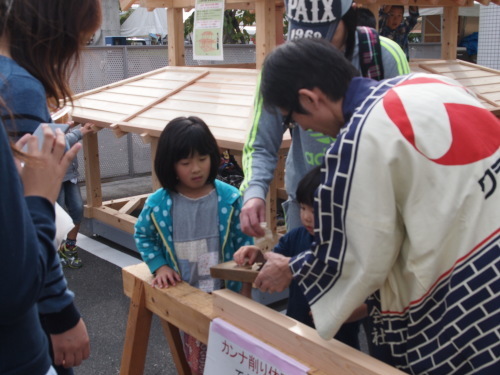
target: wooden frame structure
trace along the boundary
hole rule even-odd
[[[111,128],[118,137],[130,133],[139,134],[146,143],[150,144],[152,160],[156,152],[158,138],[168,121],[179,116],[199,116],[207,123],[222,150],[229,149],[231,153],[240,158],[251,123],[258,71],[251,69],[229,69],[198,67],[173,67],[169,66],[109,85],[85,92],[74,97],[73,120],[80,123],[92,122],[99,128]],[[130,214],[142,206],[148,194],[103,202],[102,197],[97,134],[89,134],[84,137],[84,147],[87,194],[87,203],[85,207],[85,216],[99,221],[133,235],[136,218]],[[276,231],[276,210],[279,191],[284,191],[283,186],[284,159],[291,142],[287,133],[279,155],[278,165],[268,198],[268,210],[266,214],[270,227]],[[156,190],[159,186],[153,172],[152,189]]]
[[[209,295],[182,282],[175,287],[163,289],[154,288],[150,285],[152,277],[146,265],[142,263],[124,268],[122,272],[125,295],[131,298],[130,310],[120,372],[121,375],[138,375],[143,373],[151,324],[152,314],[159,316],[179,375],[187,375],[191,373],[184,356],[179,330],[186,332],[205,344],[207,343],[210,323],[214,318],[219,317],[269,344],[310,367],[309,374],[313,375],[402,375],[402,372],[346,345],[336,340],[322,340],[315,330],[263,305],[228,290],[221,290]]]

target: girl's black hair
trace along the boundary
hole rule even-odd
[[[296,192],[296,199],[299,204],[307,205],[313,207],[314,205],[314,201],[315,193],[321,182],[321,166],[316,166],[305,175],[301,180],[298,185]]]
[[[358,23],[357,12],[356,8],[351,7],[342,18],[346,31],[347,37],[345,43],[345,51],[344,55],[350,62],[354,51],[355,44],[357,23]]]
[[[210,173],[206,183],[213,183],[216,177],[220,161],[220,155],[217,143],[212,133],[204,121],[199,118],[194,116],[188,117],[179,117],[172,120],[168,123],[160,136],[154,162],[154,169],[157,177],[162,187],[171,191],[177,192],[176,186],[178,182],[177,175],[175,171],[175,163],[182,159],[188,158],[197,152],[201,155],[209,155],[211,164],[210,167]]]

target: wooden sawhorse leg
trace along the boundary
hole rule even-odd
[[[135,279],[132,293],[123,352],[120,371],[120,375],[142,375],[144,372],[147,350],[152,319],[152,312],[147,309],[146,305],[144,285],[143,280]],[[160,319],[177,370],[179,375],[191,375],[191,371],[185,357],[179,329],[165,320]]]
[[[124,346],[120,371],[120,375],[143,375],[144,369],[152,318],[152,312],[146,309],[145,296],[145,292],[143,282],[135,278],[131,299]]]

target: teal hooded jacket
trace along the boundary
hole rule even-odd
[[[172,199],[168,190],[161,188],[148,197],[135,225],[135,232],[134,236],[137,248],[152,273],[165,264],[181,275],[172,236],[173,226],[173,219],[171,214],[172,206]],[[241,209],[241,195],[237,188],[216,179],[214,183],[218,198],[219,230],[219,237],[221,253],[219,257],[223,263],[232,260],[234,252],[242,246],[253,244],[253,238],[244,234],[241,230],[239,216]],[[229,280],[226,284],[229,289],[238,292],[241,288],[241,283]]]

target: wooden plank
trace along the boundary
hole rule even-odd
[[[211,93],[215,92],[219,92],[223,94],[253,95],[255,94],[255,86],[253,90],[247,86],[229,85],[222,86],[211,83],[205,83],[197,82],[197,83],[187,88],[182,91],[189,92],[194,91]]]
[[[168,89],[145,88],[126,86],[120,86],[110,89],[109,92],[121,94],[131,95],[135,95],[139,96],[148,97],[152,99],[160,97],[167,94],[172,90]]]
[[[442,75],[453,78],[458,79],[474,78],[491,77],[491,73],[480,70],[476,70],[478,71],[461,72],[457,72],[443,73],[440,74]]]
[[[336,340],[322,340],[315,330],[263,305],[228,290],[213,291],[214,315],[219,317],[256,337],[277,348],[284,353],[317,370],[319,374],[382,375],[404,375],[402,372],[340,342]]]
[[[252,109],[250,105],[241,105],[237,102],[242,100],[239,98],[234,98],[234,101],[226,100],[216,100],[216,98],[202,97],[189,97],[189,95],[184,94],[182,95],[177,95],[155,106],[155,109],[176,110],[192,111],[194,107],[200,112],[220,115],[222,116],[228,113],[232,113],[240,117],[249,117],[252,113]]]
[[[172,101],[176,101],[185,100],[185,101],[194,100],[197,102],[210,103],[215,104],[221,103],[229,105],[238,105],[248,107],[253,107],[254,95],[243,95],[225,94],[214,92],[200,94],[199,92],[185,89],[169,99]]]
[[[162,68],[148,72],[123,80],[115,82],[111,84],[99,87],[95,89],[89,90],[73,96],[74,100],[84,96],[89,96],[87,95],[93,94],[119,86],[123,85],[127,83],[142,79],[143,78],[152,75],[154,75],[161,71],[167,69],[165,68]]]
[[[181,82],[185,82],[187,80],[182,80],[160,79],[141,79],[143,80],[136,81],[128,84],[128,86],[133,87],[151,88],[168,89],[175,89]]]
[[[218,120],[214,118],[214,123],[225,124],[230,124],[233,119],[248,119],[252,114],[252,108],[234,105],[213,104],[194,101],[180,101],[164,103],[144,112],[140,117],[146,117],[155,119],[176,118],[175,113],[198,114],[205,122],[209,122],[208,117],[218,116]],[[236,125],[240,128],[244,129],[247,127],[236,122]],[[125,122],[129,120],[123,120],[120,122]],[[220,118],[224,118],[224,120],[219,120]],[[232,115],[226,115],[230,113]]]
[[[175,326],[164,319],[160,319],[163,330],[168,342],[170,351],[177,369],[177,373],[180,375],[191,375],[191,370],[187,362],[184,352],[183,345],[179,329]]]
[[[174,89],[171,90],[167,93],[157,98],[148,104],[139,109],[123,119],[119,120],[122,122],[128,121],[149,110],[161,102],[167,99],[168,97],[173,95],[180,91],[184,88],[190,85],[194,82],[208,74],[208,71],[206,71],[196,76],[189,81],[183,83],[179,85]]]
[[[107,127],[112,123],[120,120],[123,116],[122,114],[103,111],[94,110],[90,109],[75,107],[72,114],[72,118],[76,121],[77,118],[81,122],[90,122]]]
[[[92,110],[96,110],[124,115],[125,114],[130,113],[142,107],[135,102],[131,104],[129,103],[125,103],[109,101],[110,100],[103,95],[101,100],[94,99],[93,97],[86,98],[86,97],[81,98],[78,102],[78,107],[87,109]]]
[[[467,87],[480,87],[483,85],[489,86],[491,85],[497,89],[493,91],[500,91],[500,71],[497,75],[484,77],[467,78],[463,78],[458,80],[461,84]]]
[[[144,285],[140,278],[133,280],[133,288],[131,292],[131,299],[125,339],[120,372],[123,375],[142,375],[144,371],[147,350],[152,317],[152,313],[146,307]]]
[[[99,93],[94,94],[83,97],[77,101],[74,102],[74,105],[78,107],[84,107],[79,103],[84,103],[81,101],[86,100],[105,101],[113,103],[113,102],[118,103],[136,105],[144,105],[151,99],[138,96],[123,94],[113,93],[108,91],[104,91]]]
[[[253,283],[258,274],[258,268],[261,266],[256,263],[252,266],[241,266],[237,265],[235,261],[229,261],[217,265],[210,268],[210,274],[212,278],[237,281],[249,283]]]
[[[123,275],[125,294],[130,296],[132,292],[130,288],[133,284],[134,278],[141,278],[144,288],[146,296],[146,308],[163,319],[174,325],[183,331],[193,336],[198,340],[206,344],[208,341],[209,323],[213,318],[213,295],[205,293],[198,289],[191,286],[185,282],[181,282],[174,287],[162,288],[153,288],[150,284],[152,276],[144,262],[136,265],[127,267],[123,269]]]

